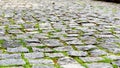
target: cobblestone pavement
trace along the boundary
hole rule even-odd
[[[120,4],[113,3],[109,3],[97,1],[85,0],[1,0],[0,3],[0,57],[0,68],[120,68]]]

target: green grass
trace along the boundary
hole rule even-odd
[[[52,58],[52,59],[54,63],[54,67],[57,68],[61,68],[59,64],[57,62],[58,58]]]
[[[11,24],[15,24],[15,23],[14,19],[10,18],[9,21]]]
[[[22,66],[25,68],[31,68],[33,66],[29,63],[28,58],[27,60],[24,56],[24,53],[21,53],[22,60],[23,59],[26,63],[26,64]]]
[[[29,52],[33,52],[32,47],[28,46],[27,48],[29,49]]]
[[[23,39],[18,39],[21,41],[19,43],[24,47],[26,47],[27,44],[26,43]]]
[[[4,44],[5,40],[0,40],[0,43],[1,45]]]
[[[74,57],[75,60],[79,63],[86,68],[88,68],[86,64],[78,57]]]

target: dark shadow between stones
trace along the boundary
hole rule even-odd
[[[120,0],[92,0],[95,1],[99,1],[110,2],[116,3],[120,4]]]

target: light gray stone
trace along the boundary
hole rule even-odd
[[[54,65],[33,65],[32,68],[54,68]]]
[[[77,64],[64,64],[66,65],[61,65],[62,68],[86,68],[82,66],[83,65]]]
[[[3,60],[0,60],[0,64],[1,66],[4,65],[24,65],[26,63],[21,59],[7,59]]]
[[[21,54],[0,54],[0,59],[20,59],[21,58]]]
[[[88,68],[113,68],[111,64],[107,63],[90,63],[92,64],[87,64]]]
[[[97,49],[97,47],[93,45],[88,45],[86,46],[75,46],[78,50],[87,51]]]
[[[7,48],[7,52],[12,52],[10,53],[17,52],[29,52],[29,50],[27,48],[23,47],[18,47],[14,48]]]
[[[45,55],[52,58],[57,57],[63,57],[65,56],[61,53],[45,53]]]
[[[73,51],[74,49],[70,46],[65,46],[61,47],[58,47],[54,48],[54,50],[59,51]]]
[[[59,57],[58,62],[60,65],[72,64],[76,64],[78,62],[76,61],[72,58],[68,57],[62,57],[64,58],[60,58]]]
[[[90,52],[91,56],[98,56],[107,55],[108,53],[102,50],[96,49],[91,51]]]
[[[47,46],[52,47],[54,47],[63,46],[63,45],[59,40],[55,39],[47,39],[49,40],[44,40],[44,42]]]
[[[80,57],[81,60],[85,62],[95,62],[105,60],[101,57]]]
[[[23,54],[25,55],[25,58],[32,59],[36,59],[44,57],[44,56],[43,52],[35,52],[31,53],[27,53]]]
[[[79,56],[84,57],[82,56],[87,56],[89,54],[87,52],[79,51],[69,51],[68,54],[70,56]]]
[[[30,64],[53,64],[55,63],[51,60],[47,59],[40,59],[32,60],[34,59],[29,59]]]

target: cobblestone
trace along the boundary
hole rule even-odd
[[[5,65],[24,65],[26,63],[21,59],[8,59],[4,60],[0,60],[0,65],[4,66]]]
[[[119,68],[120,66],[120,61],[119,63],[120,57],[120,22],[120,4],[109,2],[100,1],[92,0],[0,0],[0,68]]]

